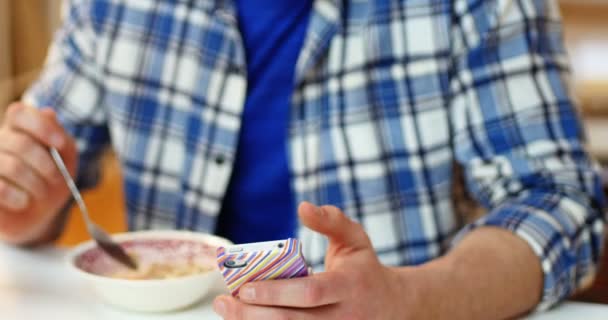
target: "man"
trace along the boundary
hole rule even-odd
[[[519,1],[435,0],[399,1],[316,0],[312,1],[71,1],[65,23],[55,40],[41,79],[24,95],[26,104],[47,108],[37,109],[18,103],[11,106],[0,132],[0,205],[0,233],[8,243],[30,244],[52,239],[58,232],[69,196],[45,149],[57,146],[83,189],[95,183],[98,154],[111,142],[123,166],[129,223],[131,229],[170,227],[215,232],[239,242],[275,239],[296,234],[302,240],[306,257],[327,271],[306,278],[255,283],[243,288],[239,300],[224,295],[215,299],[213,308],[226,319],[498,319],[547,308],[567,297],[592,278],[601,248],[603,225],[601,210],[604,204],[596,168],[584,150],[580,127],[567,84],[567,64],[562,44],[557,6],[552,0]],[[452,161],[463,164],[470,192],[487,208],[487,214],[467,226],[455,215],[451,202]],[[301,202],[298,211],[301,227],[297,227],[293,206]],[[317,207],[310,203],[335,205]]]

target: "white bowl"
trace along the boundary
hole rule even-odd
[[[143,231],[118,234],[113,236],[116,241],[127,247],[129,251],[137,254],[139,249],[156,262],[174,261],[178,259],[194,259],[199,263],[213,267],[212,271],[181,277],[166,279],[140,280],[132,280],[112,278],[107,275],[124,268],[101,252],[92,240],[78,246],[69,254],[68,261],[70,268],[79,276],[85,280],[106,303],[129,310],[145,312],[164,312],[184,308],[196,303],[223,283],[222,279],[215,262],[215,253],[218,246],[230,245],[231,241],[212,235],[183,231]],[[139,255],[140,263],[144,263]]]

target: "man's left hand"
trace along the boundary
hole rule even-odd
[[[318,207],[306,202],[300,205],[298,211],[301,222],[306,226],[328,237],[329,245],[325,260],[325,272],[302,278],[255,282],[245,285],[240,291],[240,300],[229,296],[220,296],[214,300],[214,310],[225,319],[358,319],[407,319],[415,317],[406,313],[419,309],[415,287],[405,284],[404,273],[384,266],[379,261],[368,237],[361,225],[351,220],[336,207],[328,206]],[[405,286],[409,288],[407,295],[403,292]]]

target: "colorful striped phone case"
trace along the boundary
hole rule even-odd
[[[233,296],[237,297],[240,289],[245,283],[256,281],[276,279],[282,279],[307,276],[310,272],[309,268],[302,254],[300,242],[296,239],[291,238],[286,240],[263,242],[223,247],[218,248],[217,253],[217,260],[219,269],[227,285]]]

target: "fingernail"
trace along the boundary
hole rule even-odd
[[[25,208],[27,204],[27,196],[22,192],[14,190],[11,190],[8,194],[8,198],[9,202],[13,208],[14,209],[19,210]]]
[[[226,311],[226,307],[224,302],[220,300],[215,300],[213,304],[214,311],[218,314],[222,316],[224,316],[224,315]]]
[[[52,134],[50,138],[50,141],[53,146],[57,148],[61,148],[63,146],[64,140],[63,136],[55,133],[56,134]]]
[[[240,298],[244,300],[252,301],[255,300],[256,292],[255,293],[255,288],[249,287],[244,287],[240,290],[239,294]]]
[[[320,209],[319,207],[315,205],[310,202],[306,201],[305,201],[302,203],[310,207],[311,207],[316,214],[320,214],[321,212],[320,213]]]
[[[324,216],[326,213],[324,209],[318,206],[314,206],[316,214],[320,216]]]

